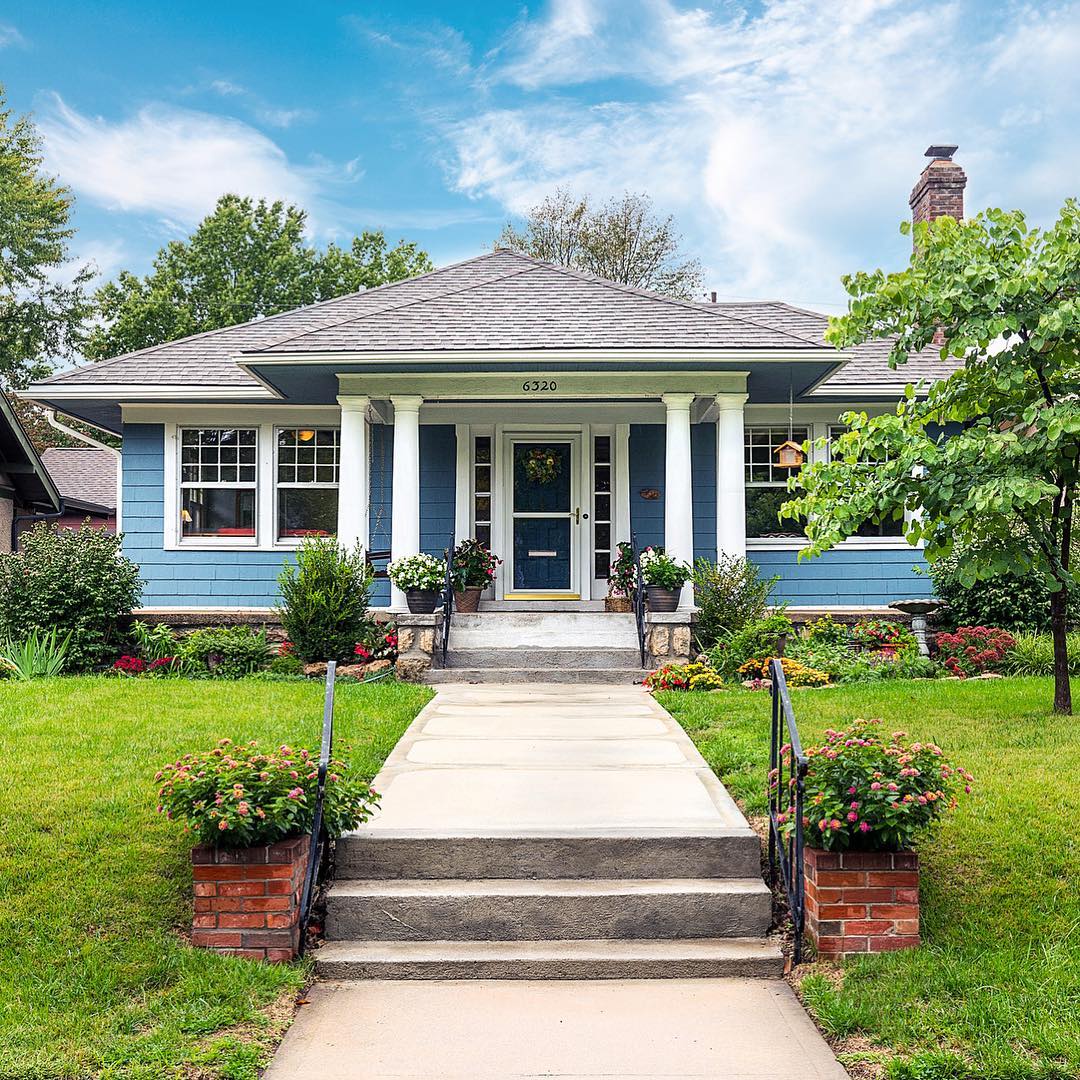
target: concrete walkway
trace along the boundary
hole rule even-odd
[[[316,985],[266,1075],[268,1080],[403,1077],[712,1077],[736,1080],[842,1080],[846,1075],[784,981],[774,978],[779,956],[762,938],[769,906],[760,881],[757,842],[737,807],[677,723],[638,686],[447,685],[417,717],[374,782],[384,797],[377,817],[339,846],[338,882],[331,894],[328,943],[315,955],[326,980]],[[688,978],[698,974],[751,976]]]

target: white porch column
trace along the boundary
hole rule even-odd
[[[337,531],[339,543],[349,548],[358,543],[367,550],[368,544],[369,496],[370,464],[367,413],[369,398],[365,396],[338,396],[341,412],[339,471],[338,526]]]
[[[748,395],[744,393],[717,394],[715,399],[718,411],[717,420],[717,469],[716,474],[717,554],[746,558],[744,440],[744,408]]]
[[[669,393],[661,396],[666,408],[665,502],[665,551],[675,559],[692,565],[694,556],[693,534],[690,409],[696,395],[688,393]],[[693,607],[693,591],[688,583],[683,589],[679,605],[680,609]]]
[[[394,409],[393,476],[391,527],[391,551],[393,560],[419,553],[420,547],[419,444],[419,410],[423,400],[420,395],[390,396]],[[396,588],[391,589],[391,609],[400,611],[406,609],[404,594]]]

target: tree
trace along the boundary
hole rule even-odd
[[[222,328],[432,270],[431,260],[413,243],[402,241],[390,249],[382,231],[365,231],[345,249],[332,244],[322,253],[304,243],[306,213],[295,206],[225,194],[188,240],[170,242],[154,259],[152,273],[142,278],[125,271],[97,291],[95,301],[100,323],[90,334],[84,353],[89,359],[102,359],[205,331]]]
[[[920,392],[909,386],[895,413],[871,418],[851,412],[842,419],[852,429],[841,437],[831,460],[806,467],[790,484],[803,493],[781,509],[782,516],[808,519],[809,555],[816,555],[852,534],[864,519],[901,518],[905,509],[918,512],[904,526],[909,543],[925,542],[925,556],[933,562],[957,547],[964,552],[960,578],[970,583],[1008,573],[1037,573],[1049,588],[1055,667],[1054,711],[1072,713],[1066,646],[1069,587],[1079,579],[1070,562],[1077,483],[1080,478],[1080,204],[1069,199],[1051,228],[1029,228],[1021,211],[990,210],[962,223],[947,217],[916,226],[910,267],[898,273],[858,273],[843,280],[851,298],[847,315],[831,320],[827,338],[839,348],[878,338],[894,337],[889,363],[899,365],[940,337],[941,355],[963,361],[954,373]]]
[[[673,217],[659,218],[653,213],[652,202],[647,195],[628,193],[597,208],[592,206],[588,197],[576,198],[564,189],[558,189],[526,214],[523,232],[508,223],[500,236],[499,244],[558,265],[576,268],[613,281],[690,300],[702,286],[702,270],[697,260],[679,258],[680,237],[675,230]]]
[[[70,266],[68,242],[75,231],[68,225],[73,199],[69,190],[42,171],[41,139],[28,116],[14,117],[0,85],[0,387],[21,387],[50,373],[55,358],[71,354],[80,344],[82,326],[89,309],[84,287],[93,274],[87,267],[78,270],[65,281]]]

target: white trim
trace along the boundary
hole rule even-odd
[[[850,537],[834,545],[830,550],[866,549],[871,550],[909,550],[920,553],[923,544],[911,545],[902,537]],[[809,541],[805,539],[789,538],[746,537],[746,546],[748,551],[759,550],[785,550],[798,551],[809,547]]]
[[[76,399],[116,401],[123,398],[134,398],[173,401],[245,401],[253,398],[270,400],[281,399],[282,394],[272,392],[261,384],[253,387],[196,386],[189,384],[136,384],[132,383],[100,384],[59,383],[55,384],[35,384],[24,390],[16,392],[16,396],[32,401]]]
[[[263,353],[255,352],[239,353],[233,358],[240,368],[290,366],[300,363],[315,365],[339,364],[404,363],[473,364],[480,362],[507,364],[532,363],[673,363],[701,362],[764,363],[821,362],[826,358],[843,367],[849,359],[830,346],[810,346],[798,349],[696,348],[690,347],[644,348],[507,349],[364,351],[310,351]]]
[[[613,545],[617,545],[620,541],[630,542],[631,534],[629,455],[630,423],[620,423],[615,425],[615,433],[613,445],[614,464],[613,491],[615,516],[613,520]]]
[[[457,423],[455,427],[456,455],[455,476],[455,544],[474,536],[472,524],[473,498],[473,479],[471,463],[472,453],[472,432],[469,424]]]

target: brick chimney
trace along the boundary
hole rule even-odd
[[[932,221],[947,214],[960,221],[964,215],[963,193],[968,179],[962,168],[951,159],[958,147],[954,145],[931,145],[924,154],[930,160],[915,185],[909,199],[913,223]]]

